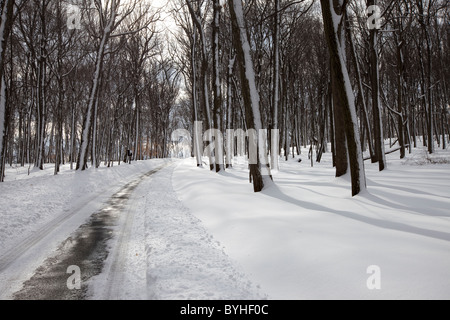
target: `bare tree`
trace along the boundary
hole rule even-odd
[[[374,145],[375,149],[375,156],[379,164],[379,170],[382,171],[385,169],[386,165],[383,128],[380,100],[380,87],[379,68],[378,45],[379,42],[378,37],[378,29],[376,26],[371,28],[369,32],[370,36],[369,42],[370,62],[370,72],[372,108],[374,131],[374,137],[375,141]],[[367,6],[370,7],[375,5],[375,0],[367,0]],[[374,10],[372,14],[376,14]]]
[[[90,27],[91,34],[95,39],[100,40],[97,45],[95,57],[95,68],[88,103],[84,117],[80,146],[76,170],[86,170],[87,164],[89,145],[92,139],[93,123],[97,120],[93,118],[97,104],[98,94],[103,68],[105,54],[110,53],[108,50],[108,43],[111,38],[120,37],[132,34],[138,32],[141,28],[135,29],[123,30],[115,33],[121,25],[134,11],[139,6],[139,1],[135,0],[131,2],[123,2],[120,0],[110,0],[104,6],[101,0],[94,0],[95,6],[99,19],[99,32],[92,31],[96,27]],[[90,25],[96,20],[92,13],[88,14]],[[136,22],[129,25],[134,25],[139,20],[144,19],[146,11],[142,15],[138,16]]]
[[[228,0],[232,22],[233,38],[234,45],[237,55],[238,63],[241,81],[242,95],[244,102],[247,128],[256,130],[256,132],[262,131],[262,126],[259,102],[259,94],[256,86],[255,75],[248,37],[244,17],[244,13],[241,0]],[[267,156],[267,150],[265,144],[259,144],[259,151],[253,150],[254,154],[250,154],[250,158],[255,157],[257,162],[249,164],[250,170],[250,176],[255,192],[260,192],[268,181],[267,176],[271,179],[269,166],[264,168],[267,170],[265,176],[261,171],[260,155]],[[250,144],[258,145],[256,141],[258,137],[249,135]]]
[[[190,0],[185,0],[188,7],[191,18],[197,30],[200,37],[201,55],[200,82],[200,86],[204,115],[206,119],[206,128],[208,129],[207,133],[214,129],[213,126],[213,121],[211,116],[210,101],[209,95],[210,96],[208,67],[209,65],[208,58],[207,41],[203,24],[201,20],[202,12],[202,5],[200,2],[195,9]],[[210,169],[214,170],[215,166],[214,164],[214,160],[211,153],[209,151],[208,155],[210,164]],[[208,135],[207,140],[212,142],[212,137]]]
[[[213,65],[213,82],[214,104],[213,112],[214,120],[214,129],[216,130],[215,141],[215,168],[216,172],[224,171],[224,156],[223,152],[224,148],[223,143],[223,136],[221,128],[222,108],[223,101],[222,100],[220,69],[220,51],[219,44],[221,13],[222,7],[219,0],[214,0],[213,3],[214,11],[213,15],[212,32]]]
[[[354,196],[366,189],[366,184],[364,166],[358,127],[354,102],[354,97],[346,65],[345,54],[343,43],[345,41],[344,30],[346,3],[340,5],[339,1],[327,0],[321,0],[322,12],[326,39],[328,44],[332,68],[332,76],[334,80],[335,98],[334,103],[340,106],[340,110],[344,113],[345,127],[345,141],[336,141],[336,143],[347,147],[352,184],[352,195]]]
[[[8,120],[9,114],[8,114],[6,85],[4,73],[5,57],[6,50],[8,43],[12,26],[13,11],[15,0],[2,0],[0,3],[1,8],[0,19],[0,90],[0,182],[4,181],[6,158],[6,144],[8,128]]]

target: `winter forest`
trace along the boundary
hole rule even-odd
[[[237,175],[249,187],[242,196],[270,195],[286,203],[313,210],[326,211],[324,202],[338,201],[336,210],[359,221],[441,241],[448,248],[450,237],[448,208],[450,185],[447,178],[435,185],[432,178],[403,197],[389,203],[379,194],[382,183],[393,183],[392,196],[400,189],[407,192],[415,173],[448,178],[450,121],[450,6],[447,0],[236,0],[0,0],[0,183],[3,187],[0,202],[12,206],[5,198],[17,171],[31,177],[37,175],[63,179],[71,171],[80,182],[88,178],[82,174],[99,169],[111,170],[148,161],[184,161],[186,181],[172,184],[179,197],[190,208],[195,207],[195,191],[189,192],[189,180],[221,184]],[[382,212],[394,212],[394,208],[409,211],[415,204],[414,193],[426,191],[429,185],[429,201],[418,213],[442,219],[435,227],[399,218],[388,222],[374,215],[356,219],[355,201],[370,201],[369,207],[386,206]],[[317,179],[329,179],[337,189],[344,183],[344,193],[327,193],[328,183],[314,190],[328,194],[308,207],[281,191],[284,181],[301,182],[303,172],[315,172],[310,185]],[[425,163],[406,170],[404,164],[420,153]],[[449,288],[440,290],[440,296],[450,298]],[[343,198],[351,213],[339,206]],[[448,277],[448,271],[439,271],[436,276]],[[162,289],[154,296],[166,298]],[[37,189],[41,180],[32,180]],[[227,253],[239,260],[239,254]],[[442,266],[449,266],[448,256]],[[44,188],[52,184],[45,179]],[[105,184],[112,183],[106,175]]]
[[[351,170],[354,194],[365,188],[362,152],[369,150],[370,162],[378,162],[381,171],[386,167],[385,152],[384,139],[389,138],[392,145],[397,144],[400,158],[422,143],[432,154],[436,147],[446,149],[449,135],[448,109],[449,49],[448,4],[444,1],[301,1],[247,1],[241,10],[244,17],[236,16],[234,2],[216,1],[174,1],[169,4],[178,30],[166,34],[156,24],[161,18],[160,9],[153,8],[150,1],[2,1],[1,93],[1,179],[8,164],[31,165],[42,169],[45,163],[55,164],[55,175],[60,165],[70,161],[77,170],[123,160],[127,149],[133,150],[133,160],[168,157],[174,129],[184,128],[193,133],[195,121],[202,121],[205,129],[279,129],[279,153],[288,158],[290,149],[298,152],[308,144],[316,154],[313,161],[320,162],[323,152],[332,152],[337,177]],[[255,184],[262,183],[257,168],[252,170]],[[249,51],[243,50],[241,41],[247,41]],[[247,78],[249,69],[254,74],[251,80]],[[213,157],[212,162],[225,163]],[[247,87],[247,81],[256,88]]]

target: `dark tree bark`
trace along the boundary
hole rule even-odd
[[[220,24],[222,7],[220,4],[220,0],[214,0],[213,3],[214,9],[214,13],[212,29],[213,65],[213,83],[214,105],[213,109],[214,123],[214,129],[216,130],[215,143],[215,168],[216,172],[224,171],[223,138],[221,127],[222,109],[222,100],[220,74],[220,50],[219,46]]]
[[[362,111],[362,115],[364,126],[366,129],[367,139],[369,147],[369,152],[371,157],[372,163],[377,162],[373,145],[373,138],[370,121],[369,120],[369,116],[365,99],[364,89],[363,88],[361,72],[359,64],[358,56],[355,48],[352,34],[350,25],[348,25],[346,29],[347,33],[347,37],[350,45],[350,50],[352,57],[352,59],[356,76],[356,81],[358,88],[358,100],[360,104]]]
[[[201,75],[200,80],[200,87],[204,114],[206,118],[206,127],[209,131],[213,129],[213,121],[211,116],[209,92],[209,80],[208,67],[209,65],[206,39],[204,29],[198,13],[196,13],[192,5],[190,0],[186,0],[187,5],[193,22],[197,29],[200,36],[201,54],[201,66],[200,71]],[[210,169],[214,170],[215,167],[214,160],[211,154],[208,154],[210,162]],[[212,137],[208,137],[208,141],[212,142]]]
[[[433,100],[432,77],[433,70],[432,69],[432,58],[433,58],[431,45],[431,39],[429,30],[430,20],[430,14],[429,9],[427,15],[427,19],[425,19],[425,15],[423,3],[423,0],[416,0],[418,10],[419,18],[419,23],[422,29],[423,37],[425,41],[427,58],[426,67],[426,84],[424,80],[424,94],[426,94],[427,106],[427,124],[428,146],[428,151],[430,154],[434,153],[434,111],[435,109]],[[423,64],[423,61],[421,57],[421,64]]]
[[[366,189],[366,184],[363,159],[362,154],[353,93],[345,62],[345,52],[340,42],[344,40],[344,36],[343,24],[345,20],[345,5],[340,6],[339,1],[325,0],[321,0],[322,12],[325,35],[329,50],[333,72],[332,73],[334,84],[334,93],[335,99],[334,103],[339,105],[344,116],[345,122],[345,142],[336,140],[336,145],[344,143],[347,147],[352,186],[352,195],[354,196]],[[338,25],[335,22],[336,14],[341,20]]]
[[[9,40],[12,26],[13,16],[14,0],[2,0],[0,3],[1,8],[0,19],[0,95],[0,182],[4,181],[5,172],[7,136],[9,129],[8,121],[9,115],[7,103],[7,95],[4,71],[5,61],[5,55]]]
[[[237,56],[242,88],[242,96],[244,101],[246,124],[248,129],[253,129],[257,132],[262,129],[262,125],[259,107],[259,94],[256,87],[253,63],[250,50],[250,46],[247,35],[247,31],[244,20],[244,15],[241,0],[228,0],[232,23],[233,41]],[[259,154],[263,153],[267,150],[260,150],[256,155],[249,154],[250,158],[255,157],[257,162],[249,165],[250,169],[250,176],[255,192],[259,192],[263,190],[264,186],[264,182],[263,175],[261,171],[261,166]],[[269,173],[268,175],[271,179],[270,173],[270,169],[266,167]],[[258,147],[264,148],[262,145]],[[252,138],[257,139],[257,137]]]
[[[382,117],[380,103],[380,94],[379,71],[378,42],[378,29],[372,28],[369,32],[369,48],[370,70],[370,78],[372,90],[372,109],[374,129],[374,144],[375,156],[379,164],[379,170],[382,171],[385,169],[386,165],[383,128]],[[375,0],[367,0],[367,7],[375,5]]]

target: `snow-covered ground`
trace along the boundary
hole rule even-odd
[[[0,184],[0,258],[44,229],[51,233],[51,240],[43,236],[28,246],[33,253],[25,260],[28,266],[0,273],[0,298],[8,299],[13,291],[19,289],[19,280],[25,280],[53,249],[92,214],[121,186],[164,164],[168,166],[142,182],[134,192],[111,247],[103,273],[92,279],[89,294],[91,299],[310,299],[450,299],[450,151],[439,151],[429,159],[424,149],[417,149],[404,160],[398,160],[398,152],[388,156],[388,169],[380,173],[376,164],[365,163],[369,191],[352,199],[348,177],[336,179],[330,164],[332,155],[325,154],[323,161],[311,168],[304,151],[301,164],[294,160],[280,162],[280,171],[273,176],[276,184],[256,195],[248,181],[248,170],[244,163],[237,161],[232,169],[217,175],[206,168],[197,168],[193,159],[177,161],[154,160],[76,173],[65,166],[59,176],[53,176],[51,165],[43,172],[33,171],[28,177],[26,168],[8,169],[5,183]],[[14,285],[6,284],[5,278],[14,278],[14,271],[21,272]],[[369,290],[367,283],[381,285],[380,289]]]
[[[280,161],[280,171],[274,175],[275,185],[258,194],[253,194],[245,165],[235,165],[234,169],[222,174],[213,174],[207,169],[195,168],[193,160],[186,160],[185,164],[178,166],[172,183],[180,198],[203,223],[206,228],[224,247],[225,252],[249,274],[251,281],[258,283],[270,299],[450,299],[450,164],[429,164],[433,162],[449,162],[449,151],[439,151],[429,159],[424,149],[417,149],[405,160],[398,160],[398,152],[388,156],[388,170],[379,173],[377,164],[366,163],[368,192],[352,199],[349,177],[335,179],[330,154],[325,155],[323,162],[311,168],[305,150],[302,164],[292,159],[288,162]],[[369,290],[367,283],[380,285],[380,289]]]

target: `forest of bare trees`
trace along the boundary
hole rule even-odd
[[[346,1],[332,0],[310,1],[245,1],[241,18],[236,14],[242,1],[203,1],[173,0],[173,15],[182,32],[176,35],[180,50],[175,59],[186,80],[186,86],[192,105],[192,121],[203,121],[204,129],[215,128],[235,129],[235,136],[226,134],[225,145],[240,138],[240,129],[259,128],[278,129],[280,133],[279,152],[271,155],[272,165],[280,155],[286,159],[300,153],[301,147],[309,147],[311,163],[320,161],[324,152],[332,152],[337,177],[351,173],[353,196],[366,188],[363,161],[379,162],[380,172],[386,168],[385,153],[398,152],[401,159],[421,142],[432,154],[436,145],[446,149],[449,135],[447,82],[449,78],[448,57],[445,53],[449,47],[449,7],[445,1],[402,0],[380,1]],[[249,167],[256,192],[264,187],[257,171],[263,167],[259,164],[257,169]],[[249,69],[253,69],[256,91],[249,88],[254,84],[247,78]],[[221,11],[220,28],[217,28],[217,11]],[[245,46],[250,48],[251,58],[245,57]],[[239,150],[236,146],[227,161]],[[209,103],[211,96],[215,100],[212,108]],[[385,139],[389,139],[390,146],[385,147]],[[220,45],[217,52],[217,31]],[[221,94],[216,93],[217,87],[221,88]]]
[[[262,161],[248,165],[255,192],[272,182],[270,169],[276,169],[279,157],[286,159],[300,154],[302,148],[309,147],[311,164],[320,162],[324,153],[331,152],[337,176],[351,174],[353,196],[366,189],[364,161],[379,163],[380,172],[387,167],[385,154],[395,152],[402,158],[415,147],[426,146],[430,154],[437,148],[447,148],[449,136],[449,82],[450,10],[447,0],[360,0],[356,1],[338,0],[227,0],[171,0],[165,5],[175,23],[166,30],[160,29],[161,11],[151,7],[151,1],[99,0],[1,0],[0,49],[0,182],[4,177],[6,166],[18,165],[42,169],[47,164],[54,165],[56,175],[61,164],[67,163],[79,170],[124,161],[127,149],[133,151],[133,161],[168,156],[172,144],[170,132],[180,127],[191,132],[196,140],[195,131],[210,132],[192,145],[214,142],[214,153],[202,154],[203,148],[191,150],[199,166],[203,165],[202,155],[207,156],[211,170],[219,172],[231,167],[231,157],[244,151],[230,144],[252,130],[266,130],[267,143],[257,145],[258,154],[271,160],[269,165]],[[248,134],[248,150],[257,137]],[[271,139],[278,129],[280,141]]]
[[[71,168],[83,170],[90,166],[98,167],[103,161],[108,167],[125,159],[125,153],[129,148],[133,153],[133,160],[168,156],[167,143],[175,112],[175,102],[178,96],[180,78],[171,58],[167,58],[165,38],[156,25],[161,15],[150,6],[150,1],[90,0],[74,1],[34,0],[10,1],[2,1],[2,28],[3,34],[1,67],[2,85],[2,120],[3,130],[1,166],[3,179],[5,166],[15,164],[43,169],[45,163],[55,165],[55,175],[59,170],[59,165],[70,162]]]

